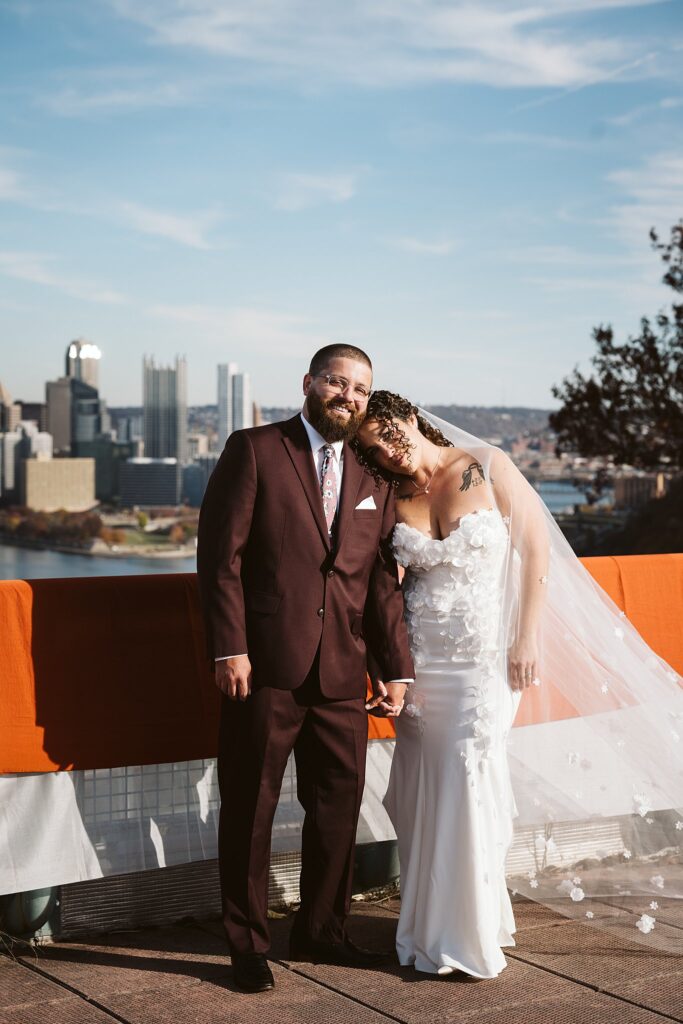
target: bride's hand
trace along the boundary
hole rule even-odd
[[[538,662],[538,651],[536,638],[521,636],[513,643],[508,655],[509,683],[512,690],[523,690],[531,684],[537,684]]]

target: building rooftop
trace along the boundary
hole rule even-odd
[[[566,919],[539,905],[518,899],[515,903],[518,946],[507,952],[508,968],[495,980],[474,982],[456,974],[442,980],[401,967],[394,960],[381,968],[361,970],[298,963],[288,960],[287,943],[290,921],[285,918],[273,920],[272,966],[276,981],[276,990],[251,996],[236,991],[219,921],[133,931],[115,932],[79,941],[63,941],[36,947],[14,946],[14,956],[0,955],[0,1019],[6,1024],[164,1024],[321,1024],[325,1022],[363,1024],[451,1024],[599,1024],[648,1024],[683,1020],[683,959],[651,951]],[[369,948],[392,949],[400,902],[396,898],[354,904],[349,930],[355,941]],[[683,906],[666,911],[678,928],[683,926]]]

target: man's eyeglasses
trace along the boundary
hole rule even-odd
[[[350,385],[351,382],[344,377],[333,374],[322,374],[313,374],[313,376],[325,380],[329,388],[333,391],[340,394],[344,393]],[[355,399],[366,401],[370,396],[371,390],[361,384],[352,385]]]

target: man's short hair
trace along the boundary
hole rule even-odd
[[[368,355],[362,350],[356,346],[345,344],[332,344],[319,349],[314,355],[311,360],[309,372],[312,376],[322,372],[326,367],[330,359],[335,358],[345,358],[352,359],[365,364],[372,370],[372,364]]]

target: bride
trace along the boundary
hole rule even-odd
[[[515,926],[506,880],[506,861],[513,839],[513,819],[522,839],[515,889],[575,917],[578,904],[585,921],[608,927],[634,925],[639,939],[654,932],[653,895],[681,895],[681,816],[674,808],[683,803],[683,772],[656,774],[654,765],[682,763],[672,722],[683,715],[683,697],[674,672],[650,650],[578,562],[537,494],[502,451],[429,415],[397,394],[374,392],[357,439],[357,456],[374,475],[387,477],[395,487],[397,514],[392,551],[404,570],[405,612],[417,677],[404,694],[396,683],[389,698],[405,708],[396,721],[397,740],[385,805],[397,833],[401,878],[401,906],[396,943],[400,964],[444,976],[458,970],[477,978],[494,978],[507,965],[501,947],[513,946]],[[536,698],[534,725],[510,731],[524,690],[542,683],[526,699]],[[538,698],[547,685],[571,707],[559,723]],[[662,925],[657,946],[681,951],[680,930]],[[624,841],[638,830],[640,856],[634,860]],[[649,874],[659,863],[668,865],[667,877]],[[644,836],[640,818],[650,823]]]

